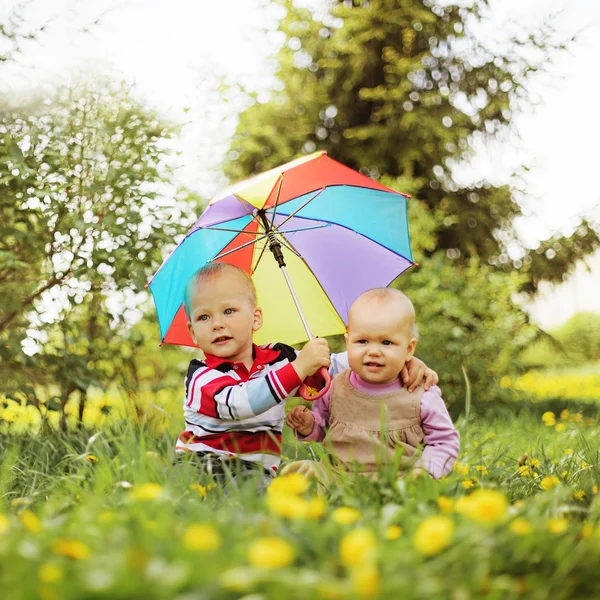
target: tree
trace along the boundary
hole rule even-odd
[[[42,401],[39,391],[42,385],[54,391],[43,396],[64,406],[73,391],[82,394],[81,412],[90,385],[102,386],[113,381],[136,381],[135,363],[130,357],[143,340],[131,341],[126,330],[141,299],[136,297],[162,259],[162,250],[188,227],[187,197],[177,192],[170,183],[168,140],[176,130],[134,100],[127,86],[102,79],[89,79],[58,87],[49,94],[36,96],[26,102],[22,97],[0,115],[0,374],[2,391],[37,405]],[[162,195],[165,191],[175,196],[174,200]]]
[[[453,168],[473,155],[475,145],[489,139],[500,139],[511,129],[514,112],[528,99],[530,80],[562,48],[548,23],[531,32],[518,29],[500,43],[477,32],[489,15],[488,0],[446,2],[431,0],[334,0],[326,4],[327,10],[320,15],[294,5],[292,0],[274,0],[287,11],[279,26],[286,40],[277,57],[280,88],[273,90],[271,100],[263,104],[255,103],[242,113],[225,168],[232,180],[271,168],[303,153],[325,148],[332,157],[375,178],[384,175],[402,178],[436,218],[436,245],[460,264],[475,256],[505,271],[516,268],[526,275],[521,288],[532,293],[541,280],[558,281],[566,275],[577,261],[600,247],[599,227],[582,220],[574,238],[558,236],[541,244],[536,251],[521,247],[519,256],[509,254],[508,247],[520,244],[512,223],[521,213],[513,185],[495,186],[483,181],[463,188],[456,183]]]

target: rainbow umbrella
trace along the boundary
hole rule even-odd
[[[385,287],[413,264],[408,229],[406,196],[393,191],[328,157],[324,151],[294,161],[232,186],[213,199],[185,238],[166,260],[148,284],[156,305],[162,343],[195,346],[187,329],[183,300],[185,284],[197,270],[209,262],[218,261],[234,264],[251,274],[264,316],[264,326],[254,335],[257,344],[278,341],[290,344],[303,342],[315,335],[324,336],[343,333],[350,305],[362,292],[375,287]]]

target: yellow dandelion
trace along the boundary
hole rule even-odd
[[[571,448],[569,448],[564,450],[564,454],[568,456],[573,454],[574,452],[575,451]]]
[[[346,535],[341,541],[339,550],[342,563],[350,567],[357,566],[373,560],[375,558],[376,542],[374,535],[370,530],[363,528],[358,528]]]
[[[500,387],[504,389],[510,388],[512,384],[512,380],[511,380],[510,376],[506,375],[501,378],[500,383]]]
[[[308,501],[307,518],[315,520],[319,519],[324,515],[326,511],[327,503],[325,497],[321,496],[315,496]]]
[[[192,484],[188,486],[190,490],[196,491],[201,498],[206,498],[207,494],[207,487],[199,484]]]
[[[354,523],[359,520],[362,516],[361,512],[358,509],[350,507],[339,507],[334,510],[331,515],[332,520],[339,524],[345,525],[349,525]]]
[[[151,501],[156,499],[162,494],[163,488],[157,483],[147,483],[139,486],[134,487],[128,496],[134,500],[141,501]]]
[[[305,476],[300,473],[293,473],[277,477],[272,481],[267,489],[268,495],[276,494],[297,496],[304,492],[309,485],[309,481]]]
[[[10,523],[8,519],[5,515],[1,514],[0,515],[0,536],[8,531],[10,527]]]
[[[530,469],[529,466],[525,465],[520,467],[519,466],[518,472],[521,477],[531,477],[532,474]]]
[[[544,477],[541,482],[540,485],[543,490],[549,490],[559,485],[560,481],[557,477],[553,476],[551,477]]]
[[[451,513],[454,507],[454,502],[451,498],[444,496],[439,496],[436,502],[442,513]]]
[[[451,542],[454,531],[454,523],[449,517],[443,516],[433,516],[424,520],[419,526],[413,538],[413,544],[417,550],[426,556],[432,556],[437,554],[447,547]]]
[[[485,523],[494,523],[500,520],[505,516],[508,509],[508,502],[506,496],[497,490],[483,489],[479,489],[471,494],[468,498],[468,501],[465,506],[464,514],[469,518],[478,522]]]
[[[63,540],[58,540],[52,544],[51,550],[54,554],[64,556],[76,560],[84,560],[90,557],[90,551],[88,547],[78,540],[62,539]]]
[[[532,532],[532,527],[526,519],[522,518],[517,518],[513,520],[508,529],[513,533],[517,535],[526,535]]]
[[[531,457],[530,462],[531,467],[535,469],[535,468],[539,467],[541,463],[540,460],[533,458],[532,459]]]
[[[457,461],[454,465],[453,470],[459,474],[460,475],[466,475],[469,473],[470,467],[468,464],[461,463]]]
[[[547,523],[547,530],[551,533],[555,534],[559,534],[563,533],[568,529],[569,523],[566,519],[562,518],[556,518],[552,519],[549,519]]]
[[[542,421],[548,426],[554,426],[556,422],[555,420],[555,416],[553,412],[547,411],[549,412],[545,412],[542,416]]]
[[[267,497],[267,506],[270,513],[286,518],[293,519],[303,519],[308,516],[309,508],[308,502],[299,496],[279,494],[269,494]]]
[[[580,536],[585,539],[589,538],[593,535],[594,531],[594,527],[589,523],[584,523],[580,531]]]
[[[28,510],[26,510],[20,514],[19,517],[22,523],[29,532],[34,533],[38,533],[42,528],[41,522],[37,516],[32,512]]]
[[[569,472],[567,470],[563,470],[560,475],[561,478],[565,479],[569,476]]]
[[[391,525],[386,528],[385,534],[385,538],[389,540],[393,540],[398,538],[402,536],[403,532],[402,528],[400,526],[396,525]]]
[[[585,462],[583,462],[580,464],[580,468],[583,469],[587,469],[585,468],[589,467],[589,463]]]
[[[13,499],[10,503],[12,507],[17,508],[23,506],[29,506],[31,503],[31,499],[24,497],[18,497],[20,498]]]
[[[488,471],[487,467],[483,466],[476,466],[475,469],[480,472],[481,476],[485,476],[488,475]]]
[[[555,431],[560,432],[564,431],[566,429],[566,425],[563,423],[557,423],[555,427]]]
[[[294,552],[292,547],[286,540],[276,537],[268,537],[258,539],[251,544],[248,550],[248,559],[250,564],[257,567],[268,569],[285,567],[293,562],[294,558]]]
[[[594,484],[592,488],[592,494],[596,495],[598,492],[599,487],[598,486],[597,484]]]
[[[95,455],[89,454],[86,456],[86,460],[91,463],[96,463],[98,462],[98,458]]]
[[[57,565],[50,563],[45,563],[40,567],[39,572],[39,580],[43,583],[49,584],[50,583],[55,583],[63,579],[63,570]]]
[[[366,565],[362,565],[353,570],[351,577],[352,584],[359,597],[364,598],[374,598],[379,596],[380,592],[380,577],[377,568],[373,565],[368,564]]]
[[[586,494],[584,490],[582,489],[577,489],[573,494],[573,498],[576,500],[582,501],[585,498]]]
[[[497,434],[494,432],[488,432],[485,437],[487,439],[491,439],[495,438]]]
[[[560,419],[563,420],[567,420],[569,417],[569,411],[566,409],[565,409],[561,411],[560,415]]]
[[[467,490],[475,486],[472,480],[466,480],[462,482],[462,487]]]
[[[221,543],[221,537],[218,531],[208,524],[198,524],[190,524],[185,531],[182,540],[183,547],[188,550],[200,552],[206,552],[214,550],[220,547]]]

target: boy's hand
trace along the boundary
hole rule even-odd
[[[298,432],[301,436],[306,436],[313,432],[312,431],[314,426],[314,418],[310,410],[309,410],[304,406],[295,406],[288,414],[286,418],[286,424],[291,428]]]
[[[324,338],[314,338],[305,345],[296,359],[292,363],[299,377],[302,381],[315,373],[322,367],[328,368],[330,364],[330,355],[328,343]]]
[[[439,378],[436,372],[428,368],[420,359],[413,357],[411,360],[406,362],[400,374],[404,385],[411,393],[418,385],[423,384],[425,390],[438,383]]]

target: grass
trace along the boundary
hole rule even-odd
[[[600,504],[596,495],[600,479],[598,415],[556,414],[554,420],[524,406],[518,411],[499,410],[493,415],[461,421],[462,455],[450,476],[436,482],[426,477],[397,480],[389,468],[376,483],[351,477],[332,488],[326,497],[318,497],[300,481],[286,480],[270,493],[257,495],[253,482],[227,493],[194,471],[172,469],[174,430],[116,424],[91,436],[84,431],[33,437],[6,435],[0,439],[0,587],[3,599],[139,598],[214,599],[394,597],[419,598],[559,598],[596,597],[600,592],[597,564],[600,559]],[[308,451],[285,436],[284,455],[307,458]]]

